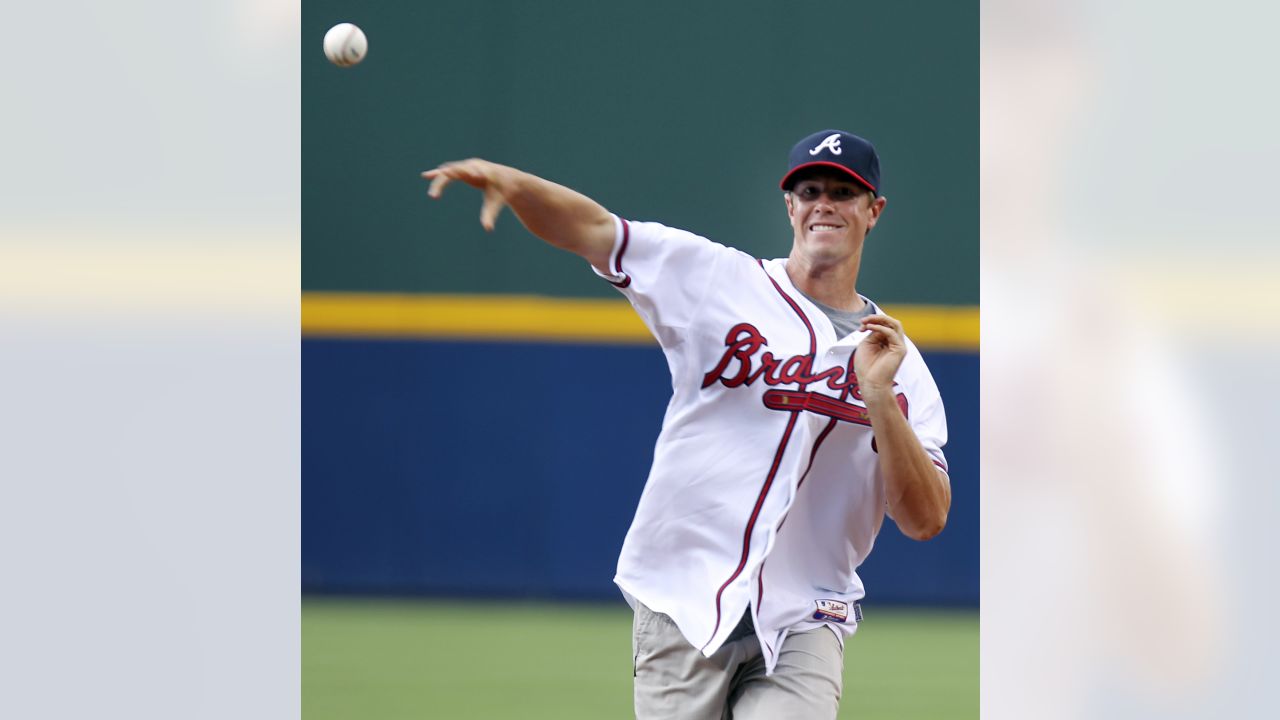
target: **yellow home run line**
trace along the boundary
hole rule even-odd
[[[578,299],[520,295],[442,295],[339,293],[312,292],[301,295],[302,334],[311,337],[411,338],[513,340],[648,345],[656,341],[627,301],[620,299]],[[936,349],[977,350],[979,343],[979,310],[972,306],[899,305],[885,307],[885,311],[902,321],[909,336],[921,347]]]

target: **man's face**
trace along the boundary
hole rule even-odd
[[[788,214],[793,228],[795,248],[818,261],[841,261],[858,252],[866,235],[875,224],[886,202],[884,198],[877,198],[864,186],[842,175],[823,173],[804,177],[796,181],[786,199]]]

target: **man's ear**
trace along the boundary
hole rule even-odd
[[[871,213],[871,217],[868,223],[867,230],[868,235],[877,223],[880,216],[887,204],[887,199],[882,196],[874,198],[870,206]]]
[[[786,205],[788,217],[793,219],[793,203],[792,194],[789,192],[784,192],[784,200]]]
[[[879,215],[884,209],[887,204],[887,199],[883,196],[879,196],[874,199],[872,204],[874,208],[873,212],[874,216],[878,218]]]

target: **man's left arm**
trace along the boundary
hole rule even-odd
[[[876,314],[864,318],[862,328],[872,332],[857,348],[854,361],[860,391],[867,408],[874,434],[884,481],[889,513],[905,535],[917,540],[927,540],[937,535],[945,526],[951,499],[949,477],[933,463],[897,402],[894,391],[894,377],[908,351],[901,324],[895,319],[883,314]]]

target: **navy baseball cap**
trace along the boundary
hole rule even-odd
[[[851,176],[854,180],[868,188],[878,197],[880,181],[879,159],[875,150],[870,142],[858,136],[839,130],[828,129],[813,134],[803,139],[792,148],[789,157],[789,169],[779,185],[784,190],[790,190],[800,172],[810,168],[832,168]]]

